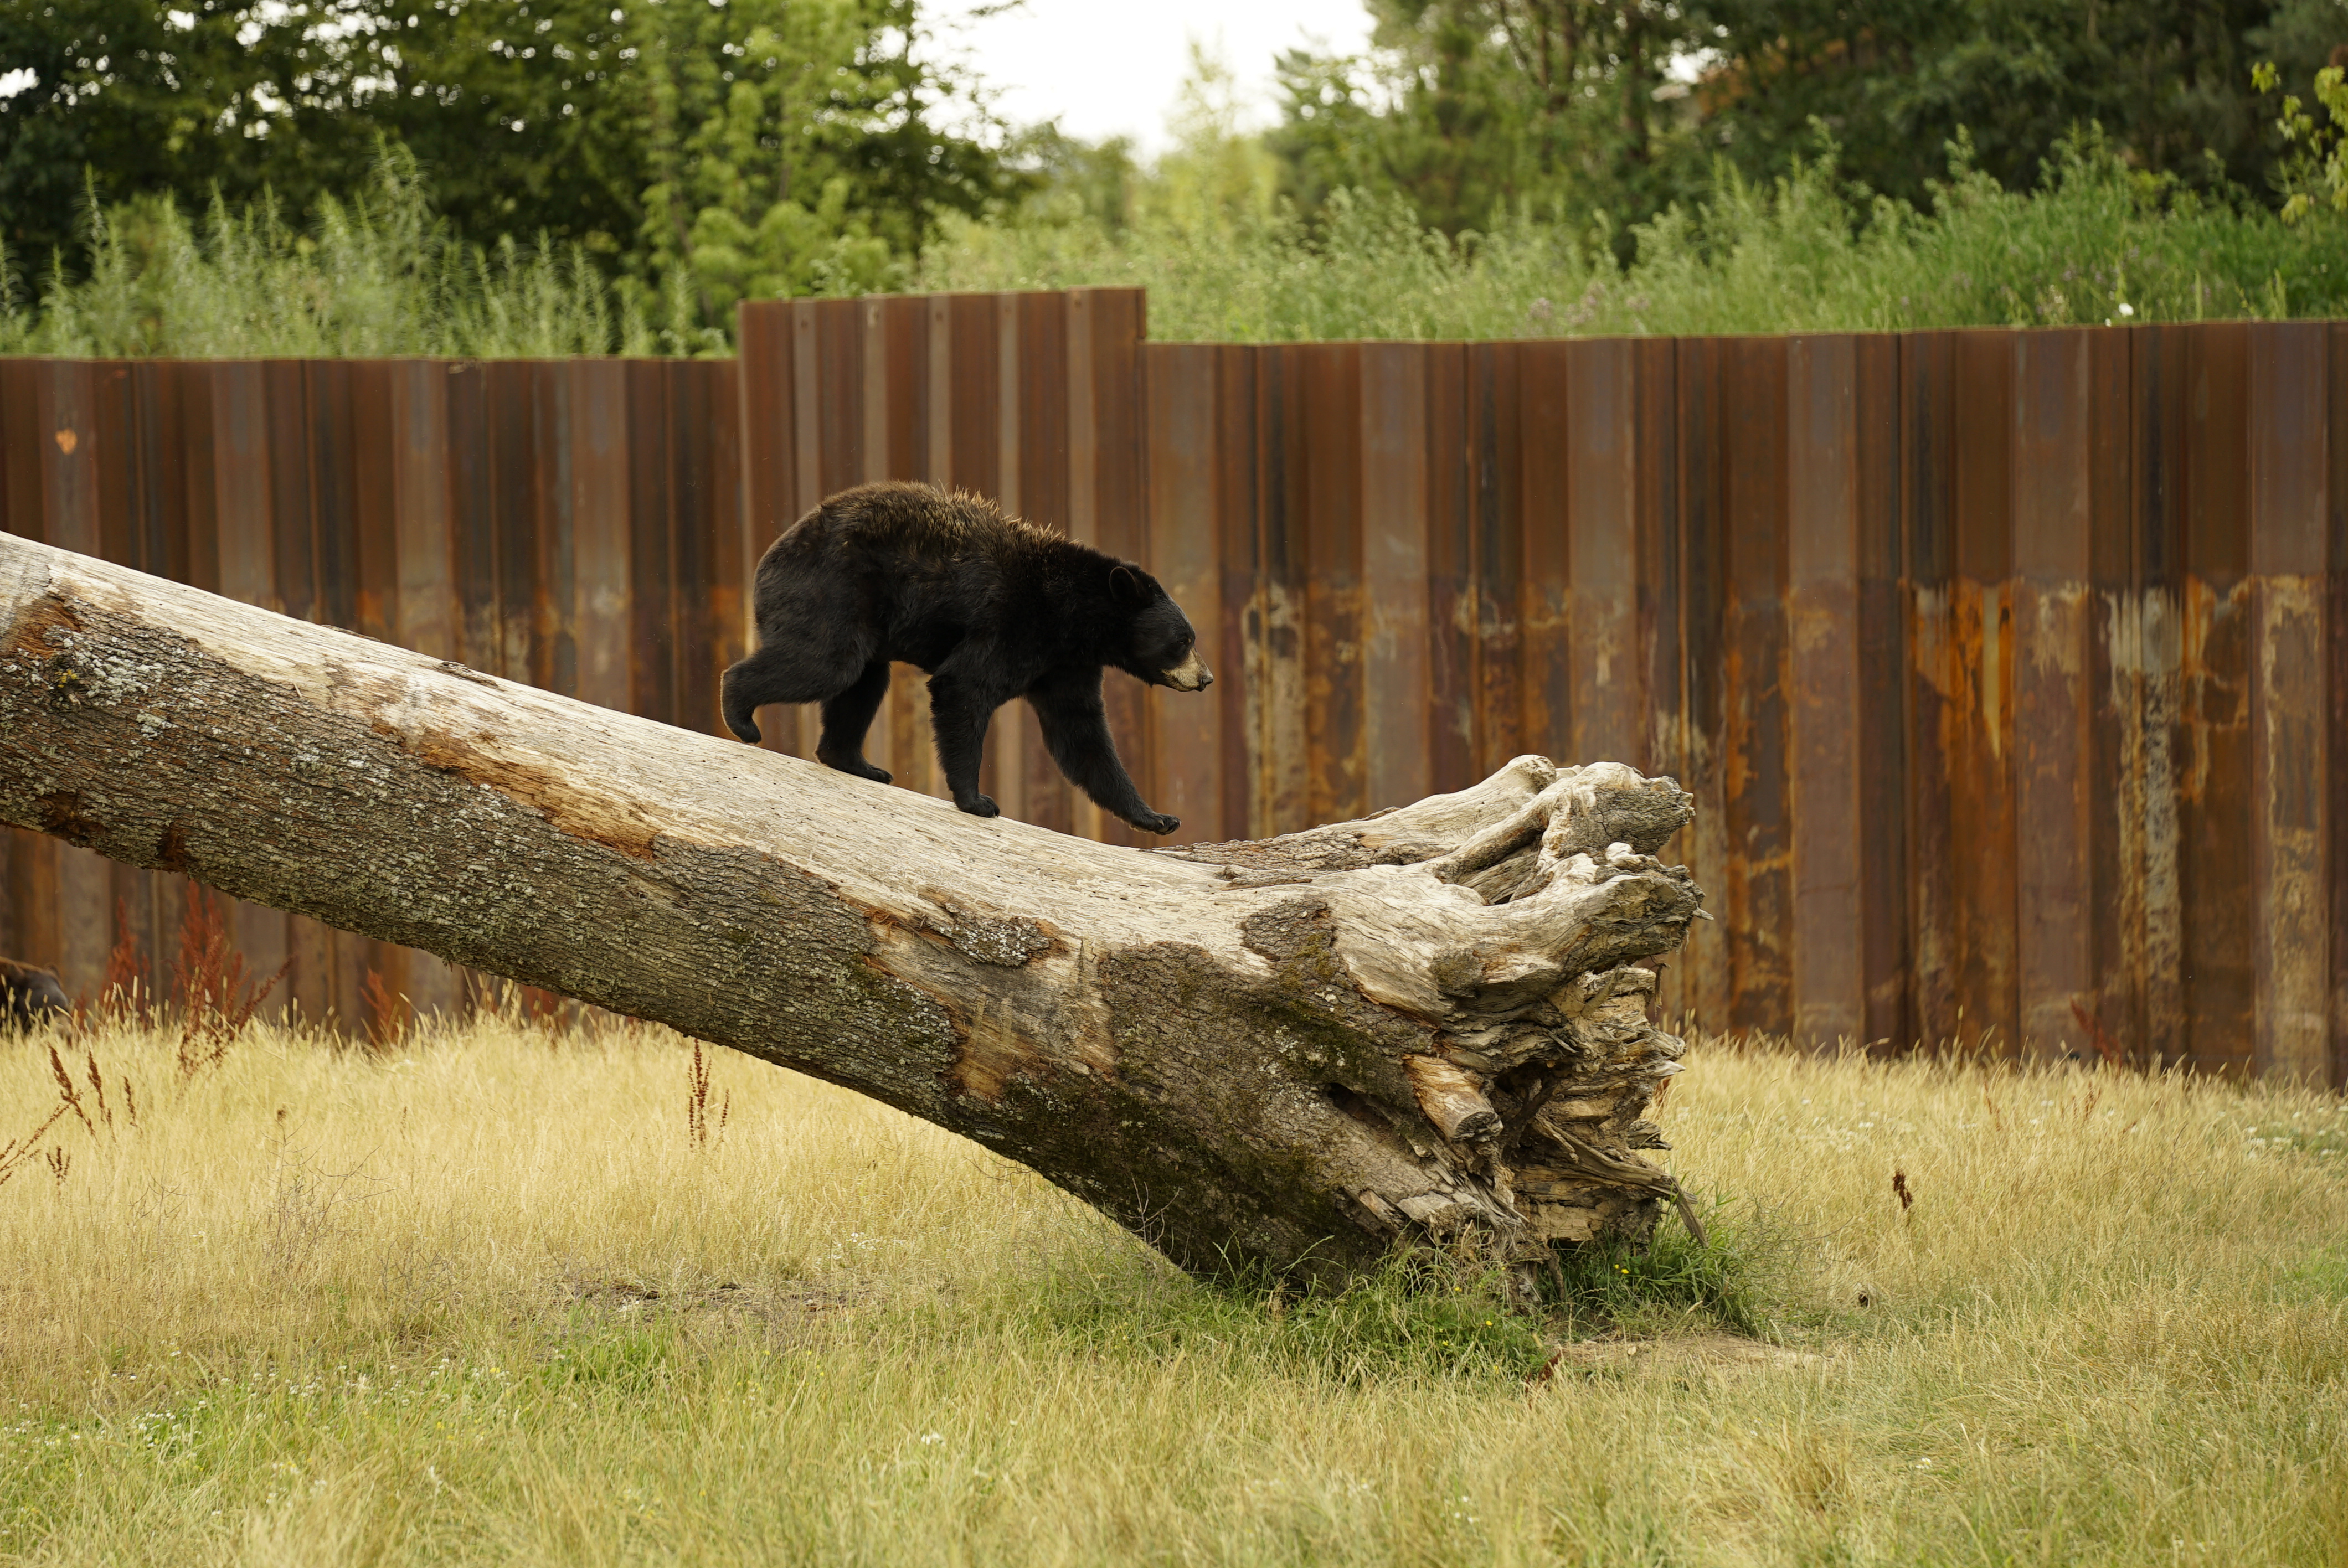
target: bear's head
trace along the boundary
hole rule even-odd
[[[0,958],[0,1029],[12,1023],[28,1025],[39,1023],[46,1017],[68,1015],[72,1009],[55,973],[14,960]]]
[[[1179,691],[1197,692],[1212,683],[1213,677],[1198,655],[1196,635],[1185,615],[1153,577],[1138,568],[1122,562],[1111,572],[1111,589],[1123,616],[1124,641],[1112,660],[1117,667],[1145,682]]]

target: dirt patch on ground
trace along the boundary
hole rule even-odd
[[[562,1293],[566,1299],[618,1319],[669,1317],[690,1325],[700,1323],[788,1325],[815,1317],[830,1317],[880,1305],[890,1295],[880,1285],[857,1281],[758,1288],[732,1283],[686,1289],[667,1289],[624,1280],[582,1280],[570,1282]]]
[[[1721,1333],[1712,1333],[1653,1339],[1612,1338],[1581,1341],[1556,1348],[1540,1378],[1545,1381],[1572,1375],[1684,1376],[1693,1372],[1728,1373],[1825,1367],[1828,1357]]]

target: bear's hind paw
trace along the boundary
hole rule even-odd
[[[824,756],[819,752],[818,760],[827,767],[881,784],[892,783],[892,774],[871,764],[860,756],[851,759],[837,760]]]

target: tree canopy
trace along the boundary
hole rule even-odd
[[[2348,7],[2339,0],[1365,0],[1376,19],[1373,51],[1356,58],[1292,53],[1282,60],[1282,122],[1272,137],[1290,192],[1309,212],[1337,189],[1396,190],[1447,232],[1484,225],[1519,203],[1601,210],[1628,224],[1712,188],[1721,164],[1765,179],[1830,139],[1844,174],[1877,192],[1917,201],[1948,171],[1946,149],[1964,138],[1974,165],[2013,190],[2033,189],[2059,141],[2094,125],[2127,165],[2181,187],[2265,194],[2284,148],[2250,77],[2253,62],[2271,58],[2301,91],[2348,36]]]

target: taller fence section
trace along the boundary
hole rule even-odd
[[[94,362],[0,360],[0,528],[613,707],[706,728],[722,668],[743,651],[736,369],[731,362]],[[14,830],[0,835],[0,950],[58,966],[70,992],[94,997],[118,950],[149,997],[167,997],[187,900],[181,878],[124,867],[50,838]],[[289,966],[274,1007],[353,1031],[386,1025],[396,1012],[462,1007],[467,979],[440,961],[253,906],[232,909],[234,938],[260,974]]]
[[[2324,323],[1730,339],[1240,346],[1144,343],[1138,294],[1090,292],[746,306],[742,348],[751,531],[761,538],[839,484],[892,476],[958,483],[1151,566],[1189,611],[1227,678],[1200,696],[1110,686],[1146,795],[1200,840],[1277,833],[1461,786],[1525,750],[1673,774],[1698,796],[1699,816],[1680,845],[1719,914],[1665,974],[1664,1003],[1704,1027],[1867,1042],[1963,1042],[2348,1081],[2348,329]],[[1033,821],[1096,832],[1038,754],[1031,729],[997,723],[994,794]],[[887,743],[917,786],[933,788],[914,692],[900,691]]]

